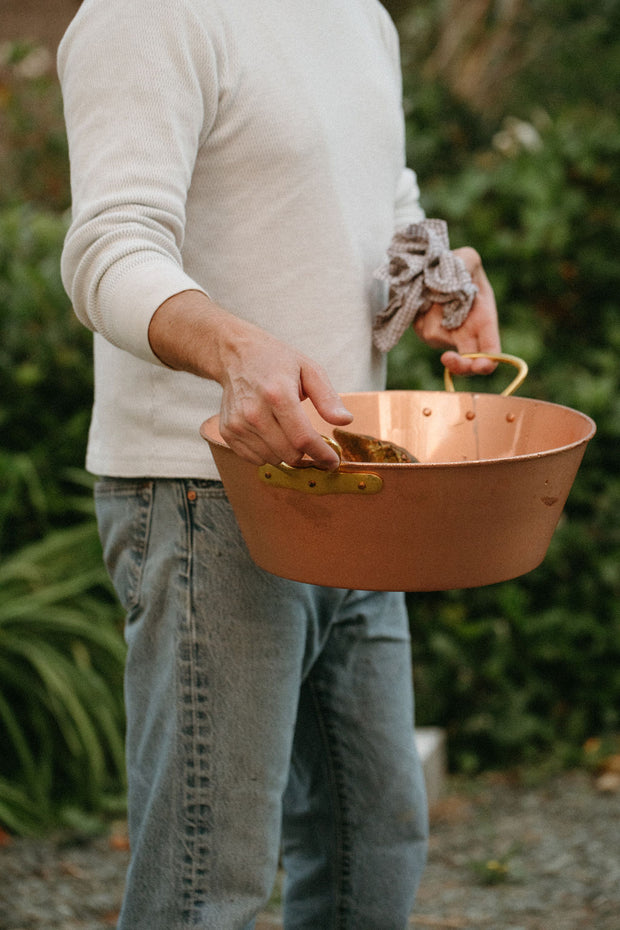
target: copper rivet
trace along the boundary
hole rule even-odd
[[[187,499],[190,501],[195,501],[197,498],[197,492],[194,490],[189,490],[187,493]]]
[[[467,411],[466,414],[466,419],[470,420],[470,421],[474,419],[476,415],[474,411]]]
[[[362,490],[366,489],[366,483],[362,481],[358,485],[358,489]]]
[[[433,413],[432,412],[431,408],[425,407],[422,412],[424,416],[428,417],[429,416]]]
[[[312,480],[311,479],[308,483],[309,487],[312,488],[316,487],[316,481]]]
[[[515,421],[515,415],[512,413],[508,413],[506,416],[506,418],[507,422],[511,423]]]
[[[271,479],[272,475],[272,473],[270,472],[264,472],[264,477],[267,479]]]

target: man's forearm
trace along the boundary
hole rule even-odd
[[[148,333],[149,342],[154,353],[168,367],[189,372],[222,383],[226,368],[225,357],[232,349],[235,339],[243,339],[243,324],[233,315],[224,310],[200,290],[188,290],[175,295],[164,302],[156,311],[151,320]]]
[[[323,467],[332,468],[338,466],[338,456],[311,425],[301,403],[307,396],[327,422],[345,426],[352,419],[322,368],[294,348],[282,342],[272,335],[221,308],[200,291],[188,290],[168,298],[155,312],[149,325],[149,342],[154,353],[166,366],[217,381],[223,389],[220,417],[220,429],[224,438],[238,454],[256,463],[266,462],[296,464],[306,455]]]

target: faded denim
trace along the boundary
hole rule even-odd
[[[104,479],[96,487],[97,512],[106,563],[126,613],[127,666],[126,690],[131,860],[119,930],[250,930],[271,892],[281,853],[286,875],[284,923],[287,930],[405,930],[426,857],[427,821],[423,776],[415,747],[408,624],[403,595],[323,588],[282,580],[257,568],[250,559],[221,484],[212,481]]]

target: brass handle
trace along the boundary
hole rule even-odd
[[[512,365],[518,369],[518,373],[511,383],[501,392],[500,396],[508,396],[514,392],[524,381],[528,373],[528,365],[524,360],[516,356],[505,354],[477,353],[462,354],[464,358],[486,358],[494,361],[507,363]],[[450,371],[446,367],[444,370],[444,381],[445,389],[450,392],[454,392],[455,389]]]
[[[339,470],[331,472],[311,466],[294,467],[282,462],[276,466],[266,464],[259,467],[258,474],[261,481],[276,487],[295,490],[316,495],[351,493],[370,495],[382,490],[383,480],[378,474],[361,472],[347,472]],[[341,446],[331,437],[322,437],[338,454],[341,460]]]

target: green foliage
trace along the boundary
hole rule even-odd
[[[0,565],[0,732],[3,751],[0,760],[0,822],[19,833],[45,828],[69,816],[74,807],[100,812],[123,791],[124,779],[122,680],[125,648],[119,629],[119,613],[108,586],[94,521],[83,524],[50,533],[41,541],[22,548]]]
[[[67,224],[63,216],[25,204],[0,208],[0,551],[7,551],[40,535],[47,528],[67,521],[74,501],[67,478],[67,470],[83,461],[92,395],[91,336],[74,317],[60,279],[59,259]]]
[[[0,69],[0,551],[0,745],[0,823],[17,832],[41,830],[61,822],[72,826],[85,810],[97,814],[123,802],[124,779],[122,679],[125,654],[119,612],[104,569],[92,507],[92,480],[81,470],[92,400],[91,338],[74,317],[60,278],[60,255],[67,226],[68,174],[59,89],[48,73],[46,55],[28,45],[5,47]]]
[[[4,45],[0,53],[0,553],[12,551],[19,545],[36,539],[45,531],[75,520],[83,511],[85,495],[76,493],[71,470],[83,461],[93,390],[91,336],[74,317],[60,278],[60,256],[68,221],[66,210],[70,202],[67,151],[59,87],[52,75],[53,58],[45,49],[25,42]]]
[[[537,0],[526,5],[526,13],[537,18],[537,30],[529,29],[542,35],[536,45],[536,54],[518,76],[512,92],[517,100],[526,106],[532,101],[542,102],[547,109],[558,111],[578,101],[588,101],[602,112],[618,112],[620,105],[620,0],[601,0],[595,4],[587,0]]]
[[[537,312],[534,322],[546,332],[553,330],[569,353],[578,338],[582,347],[596,343],[609,336],[617,342],[615,314],[620,272],[614,251],[620,241],[620,217],[617,210],[620,185],[620,120],[614,115],[582,107],[567,111],[553,120],[543,114],[536,114],[532,123],[509,118],[492,138],[492,149],[475,153],[469,164],[457,175],[431,175],[424,189],[427,211],[450,216],[451,234],[455,245],[468,238],[484,250],[485,262],[491,270],[500,305],[525,302]]]
[[[620,731],[620,480],[616,463],[620,434],[619,348],[620,240],[620,120],[612,113],[576,99],[552,116],[537,109],[529,119],[506,116],[496,125],[486,125],[461,102],[446,106],[447,93],[409,76],[416,89],[408,118],[409,162],[418,169],[427,215],[444,217],[449,223],[452,245],[472,244],[481,254],[498,299],[504,349],[527,359],[531,372],[520,393],[582,409],[597,421],[598,433],[590,445],[547,556],[540,567],[523,578],[482,589],[409,596],[419,722],[446,726],[453,766],[468,771],[491,765],[538,762],[553,752],[558,762],[573,763],[582,759],[582,745],[588,737]],[[440,388],[437,356],[407,334],[390,358],[390,384],[395,387]],[[496,389],[477,378],[457,385],[464,389]],[[449,158],[437,157],[453,140],[458,149]],[[438,131],[432,147],[433,100]],[[452,124],[463,111],[461,135]],[[418,114],[414,101],[426,101]]]
[[[595,5],[588,0],[514,0],[509,3],[492,0],[404,0],[385,4],[396,15],[403,46],[403,60],[410,90],[424,84],[446,86],[454,98],[468,103],[471,110],[487,124],[507,114],[527,117],[533,107],[541,107],[554,116],[577,103],[588,103],[601,111],[618,112],[620,103],[620,0],[603,0]],[[437,132],[442,133],[440,121]]]

